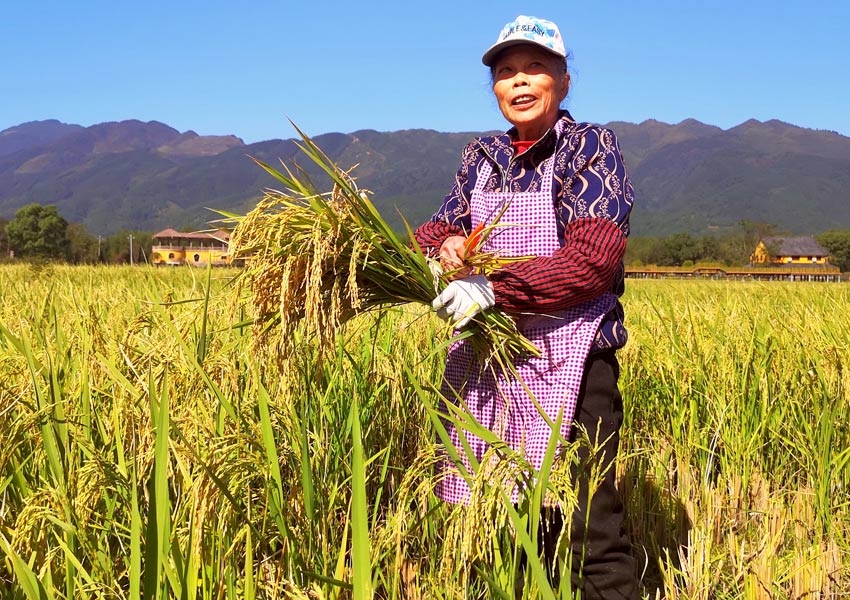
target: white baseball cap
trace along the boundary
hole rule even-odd
[[[487,66],[492,66],[497,54],[504,49],[511,46],[530,43],[537,45],[562,58],[566,58],[566,51],[557,25],[550,21],[530,16],[520,15],[513,21],[506,24],[502,30],[495,44],[490,47],[483,55],[482,62]]]

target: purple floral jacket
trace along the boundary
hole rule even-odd
[[[614,132],[596,125],[575,122],[567,111],[562,111],[559,126],[551,129],[526,152],[517,156],[511,142],[514,129],[500,135],[477,138],[465,147],[452,189],[430,221],[417,230],[416,237],[425,250],[435,252],[446,237],[471,232],[470,199],[484,161],[492,163],[493,169],[484,191],[535,191],[541,187],[544,161],[555,152],[553,204],[562,248],[552,259],[513,265],[493,274],[492,280],[498,302],[507,310],[521,310],[533,305],[555,307],[559,296],[563,305],[579,303],[591,295],[609,291],[621,296],[624,290],[624,275],[622,259],[634,195]],[[620,302],[602,321],[592,351],[623,347],[627,338]],[[599,282],[600,273],[607,280]]]

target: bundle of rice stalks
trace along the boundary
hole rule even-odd
[[[250,300],[254,312],[255,338],[261,345],[276,340],[277,350],[287,355],[287,345],[295,338],[300,325],[305,336],[318,338],[321,348],[329,348],[339,326],[358,314],[412,302],[430,305],[434,297],[445,288],[454,272],[442,273],[438,262],[425,256],[414,240],[410,245],[397,235],[380,215],[364,190],[359,189],[350,173],[341,169],[299,129],[303,142],[298,144],[301,150],[330,177],[334,189],[328,193],[320,192],[303,170],[293,170],[283,164],[284,173],[256,159],[258,164],[285,186],[284,190],[267,190],[257,207],[244,217],[227,215],[238,223],[230,242],[234,257],[244,257],[247,263],[238,283],[250,290]],[[459,336],[470,339],[485,360],[508,366],[512,358],[523,353],[539,354],[538,349],[519,333],[512,318],[498,310],[487,310],[478,314]],[[504,263],[498,256],[475,252],[475,268],[488,272]],[[476,234],[475,245],[479,246],[492,227]]]

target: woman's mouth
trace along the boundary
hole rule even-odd
[[[535,101],[537,99],[533,96],[529,95],[522,95],[518,96],[511,101],[511,106],[520,106],[529,104]]]

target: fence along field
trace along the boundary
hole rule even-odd
[[[291,362],[281,365],[251,348],[248,331],[231,326],[244,319],[223,271],[137,269],[5,266],[0,271],[0,595],[5,598],[354,598],[557,597],[539,578],[539,560],[518,568],[519,546],[533,541],[499,500],[472,513],[443,506],[429,493],[435,450],[427,406],[434,401],[444,350],[432,316],[418,309],[393,311],[380,322],[358,319],[340,336],[334,356],[318,357],[307,339]],[[840,284],[630,281],[624,301],[631,340],[620,356],[626,415],[620,473],[629,525],[648,598],[829,598],[850,591],[850,389],[850,287]]]

